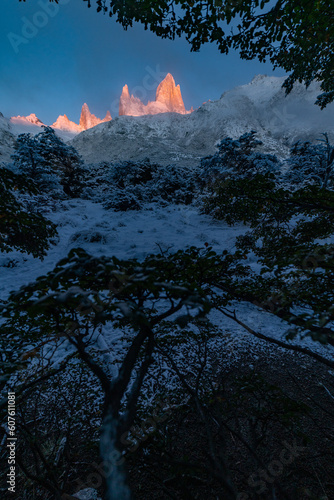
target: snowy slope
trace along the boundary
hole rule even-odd
[[[43,213],[58,225],[59,240],[50,249],[46,258],[42,261],[18,252],[12,252],[8,254],[0,254],[0,300],[6,300],[10,291],[18,289],[53,269],[56,263],[68,253],[71,248],[81,247],[95,256],[106,255],[114,255],[121,259],[133,258],[144,259],[149,253],[157,253],[168,249],[172,252],[193,245],[203,248],[206,241],[219,254],[225,249],[233,251],[237,236],[247,231],[247,227],[242,225],[228,226],[225,222],[213,220],[210,216],[203,215],[193,206],[170,205],[166,207],[151,205],[140,211],[116,212],[104,209],[101,204],[80,199],[58,202],[51,208],[44,208]],[[262,350],[271,350],[273,354],[279,350],[276,346],[270,347],[261,340],[255,338],[231,320],[223,316],[220,312],[213,310],[210,314],[210,320],[220,328],[223,334],[215,341],[214,354],[224,347],[226,354],[226,342],[228,342],[229,362],[239,358],[244,351],[260,356]],[[288,328],[287,324],[278,318],[250,303],[237,303],[238,317],[256,330],[270,337],[282,339]],[[296,339],[293,343],[298,343],[332,359],[334,352],[333,346],[323,346],[308,338],[303,340]],[[108,345],[115,341],[118,334],[113,329],[104,333],[104,340]],[[61,350],[57,356],[63,356]]]
[[[10,118],[10,126],[12,133],[16,136],[25,133],[29,133],[35,135],[43,131],[42,126],[44,125],[41,121],[40,124],[32,123],[25,119],[25,117],[19,117],[23,119],[21,120]],[[64,141],[68,141],[74,138],[77,132],[65,131],[58,129],[54,130],[58,136]]]
[[[200,214],[193,206],[173,205],[163,208],[153,204],[140,211],[116,212],[104,209],[101,204],[87,200],[77,199],[69,201],[59,202],[53,207],[56,211],[44,208],[42,213],[58,225],[59,240],[56,245],[51,247],[46,258],[42,261],[18,252],[4,253],[0,254],[0,299],[5,299],[10,291],[30,282],[36,278],[52,269],[56,262],[65,256],[73,248],[80,247],[95,255],[115,255],[119,258],[136,258],[143,259],[147,254],[159,252],[159,248],[164,249],[169,248],[173,251],[193,245],[203,247],[206,241],[217,251],[221,251],[225,248],[232,250],[234,246],[236,236],[247,229],[243,226],[230,227],[225,223],[215,221],[209,216]],[[93,238],[95,242],[90,242],[92,235],[97,236]]]
[[[37,119],[35,123],[27,119],[27,117],[20,117],[20,116],[9,119],[5,117],[0,112],[0,162],[9,162],[10,158],[13,153],[13,148],[16,137],[20,134],[27,133],[35,135],[41,132],[43,123]],[[62,140],[67,141],[71,140],[75,135],[75,133],[59,130],[58,129],[54,131]]]
[[[323,112],[314,103],[320,91],[317,84],[313,84],[307,89],[298,83],[292,93],[286,97],[282,85],[284,78],[269,77],[260,75],[253,79],[251,83],[236,88],[223,94],[219,100],[206,103],[189,115],[181,115],[174,113],[135,117],[121,116],[108,123],[99,125],[76,136],[73,140],[73,144],[88,162],[140,159],[147,157],[163,164],[172,163],[193,164],[200,158],[213,152],[217,142],[226,135],[236,138],[246,131],[255,129],[266,145],[266,151],[285,156],[290,145],[298,139],[317,139],[321,133],[327,131],[334,137],[334,104],[329,105]]]

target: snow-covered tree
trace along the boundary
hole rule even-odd
[[[51,179],[52,173],[52,168],[49,162],[45,160],[43,152],[37,137],[29,133],[19,134],[14,146],[14,153],[12,156],[14,166],[17,172],[25,175],[39,185],[45,187]]]
[[[2,167],[0,170],[0,251],[4,252],[8,252],[14,249],[23,252],[31,253],[35,257],[43,257],[50,244],[50,240],[56,233],[56,229],[55,225],[38,213],[33,213],[25,207],[24,201],[19,198],[20,193],[31,194],[35,194],[38,192],[35,185],[25,176],[21,175],[17,175],[8,169]]]
[[[134,421],[144,380],[148,373],[159,337],[159,325],[172,316],[186,323],[196,316],[201,317],[210,309],[205,295],[200,288],[201,273],[208,269],[215,271],[207,251],[199,252],[195,249],[181,251],[169,257],[150,255],[142,263],[135,260],[122,261],[113,257],[95,258],[81,249],[75,249],[47,275],[21,290],[19,294],[13,294],[5,308],[6,325],[0,325],[0,352],[6,353],[6,362],[2,368],[4,378],[12,372],[13,366],[22,364],[22,357],[28,350],[38,356],[46,338],[48,342],[57,344],[60,335],[65,336],[83,361],[100,382],[104,400],[103,418],[100,443],[101,457],[111,473],[106,479],[108,491],[106,498],[131,499],[130,490],[127,482],[123,460],[119,461],[119,467],[114,467],[113,457],[121,458],[121,454],[125,447],[122,438]],[[105,325],[115,328],[123,327],[125,334],[131,332],[127,351],[120,362],[118,374],[102,363],[94,348],[94,340]],[[44,486],[52,485],[49,470],[43,462]],[[53,487],[54,498],[62,498],[62,486],[58,480]],[[21,313],[14,312],[14,301]],[[189,280],[188,266],[193,271]],[[203,265],[197,267],[197,260]]]
[[[52,170],[60,177],[60,182],[63,188],[65,194],[71,197],[75,197],[79,195],[82,187],[82,159],[74,147],[66,144],[59,138],[51,127],[44,127],[44,131],[36,136],[36,140],[41,149],[43,158],[46,164],[51,165]]]
[[[244,134],[236,140],[229,137],[223,139],[218,146],[218,150],[214,154],[204,158],[200,161],[203,169],[204,180],[211,182],[219,177],[221,179],[233,176],[244,177],[250,177],[259,173],[267,173],[276,171],[279,167],[279,162],[276,156],[259,152],[257,148],[262,145],[262,142],[256,138],[256,131],[252,131]]]
[[[165,167],[160,167],[156,172],[154,178],[154,187],[156,194],[154,199],[172,203],[189,204],[192,202],[202,183],[201,174],[201,169],[195,166],[189,167],[171,164]]]
[[[51,127],[42,127],[45,129],[35,136],[28,134],[20,134],[14,147],[15,152],[12,157],[15,167],[18,172],[26,175],[41,187],[50,191],[58,191],[61,187],[65,194],[71,197],[78,196],[81,190],[82,172],[82,160],[74,148],[66,144],[59,138]]]
[[[333,186],[334,170],[334,146],[329,143],[328,133],[323,133],[323,139],[319,139],[320,144],[314,144],[308,141],[305,142],[299,141],[293,145],[290,152],[290,156],[286,162],[289,168],[285,176],[285,180],[294,184],[295,187],[305,186],[313,184],[321,186],[324,190]]]
[[[191,203],[197,190],[201,184],[200,167],[184,167],[173,165],[164,166],[153,163],[148,159],[135,162],[131,161],[119,163],[104,163],[88,166],[85,171],[85,183],[84,196],[104,203],[105,207],[117,210],[139,209],[146,203],[164,203],[168,202],[186,204]]]
[[[223,174],[216,174],[204,202],[204,211],[216,218],[225,220],[228,224],[243,223],[249,225],[249,232],[238,237],[236,247],[245,258],[250,254],[255,255],[261,267],[261,273],[253,273],[248,283],[243,282],[242,289],[236,290],[236,297],[250,299],[265,307],[269,302],[274,313],[321,341],[334,343],[333,320],[333,249],[326,239],[334,236],[334,192],[331,188],[334,153],[326,134],[323,144],[314,145],[309,142],[295,144],[291,151],[291,156],[288,160],[290,170],[282,176],[280,169],[275,172],[268,171],[264,155],[258,157],[252,152],[244,154],[240,142],[235,144],[237,151],[233,150],[231,140],[221,147],[222,156],[225,161],[222,165]],[[261,168],[254,174],[253,167],[259,159]],[[298,306],[302,312],[294,310]],[[214,160],[220,159],[218,153]],[[230,167],[226,171],[226,164]]]

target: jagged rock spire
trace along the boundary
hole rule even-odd
[[[156,102],[160,102],[166,105],[169,110],[172,111],[183,114],[187,113],[186,112],[181,93],[180,85],[175,86],[175,81],[172,75],[168,73],[164,80],[160,83],[157,89],[156,94]]]
[[[91,113],[86,102],[82,107],[81,113],[80,120],[79,124],[69,120],[66,115],[60,115],[57,120],[52,126],[54,128],[70,132],[77,133],[86,130],[95,126],[101,123],[109,121],[112,119],[110,112],[108,111],[104,119],[97,118],[94,114]]]
[[[159,85],[156,92],[156,101],[150,102],[146,105],[138,98],[132,95],[130,96],[129,90],[127,85],[124,86],[121,94],[119,106],[119,116],[123,115],[140,116],[148,114],[155,114],[169,112],[174,112],[182,114],[190,113],[192,111],[186,111],[181,94],[180,84],[176,86],[175,81],[172,75],[169,72],[164,79]]]

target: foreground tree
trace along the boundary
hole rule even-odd
[[[83,171],[81,158],[77,152],[73,147],[66,144],[59,138],[51,127],[44,127],[44,130],[35,136],[28,134],[20,134],[14,147],[14,153],[12,157],[14,163],[14,167],[20,172],[28,176],[38,185],[43,189],[54,190],[60,185],[67,196],[74,197],[78,196],[81,192]]]
[[[36,186],[24,176],[15,174],[7,168],[0,168],[0,251],[5,252],[9,252],[13,250],[30,253],[35,257],[43,257],[49,247],[51,238],[56,235],[56,226],[41,215],[30,210],[25,205],[25,200],[19,197],[19,195],[26,194],[30,195],[37,194],[38,190]]]
[[[334,147],[329,140],[328,134],[324,133],[322,139],[319,139],[320,144],[314,144],[308,141],[304,142],[300,141],[293,145],[290,152],[290,156],[287,161],[289,168],[286,174],[286,180],[299,187],[302,185],[315,185],[320,186],[325,190],[333,185],[334,163]]]
[[[122,454],[127,433],[135,418],[138,400],[159,339],[159,325],[165,320],[174,316],[176,323],[184,325],[192,318],[202,316],[210,309],[200,284],[213,267],[216,258],[208,251],[199,251],[193,248],[186,252],[179,252],[171,256],[149,256],[142,264],[135,260],[121,261],[115,258],[94,258],[81,249],[72,250],[68,257],[60,262],[52,272],[26,287],[16,294],[3,309],[3,315],[9,320],[1,328],[0,342],[3,360],[3,378],[13,372],[13,367],[22,368],[23,361],[38,356],[44,345],[58,342],[61,337],[66,338],[100,383],[104,396],[103,421],[100,444],[101,456],[109,473],[106,479],[109,499],[121,498],[125,500],[130,498],[130,491],[127,483]],[[124,328],[128,343],[124,357],[119,363],[118,370],[113,374],[110,366],[104,364],[96,352],[96,342],[107,326],[114,328]],[[28,387],[39,385],[37,380],[45,380],[47,370],[52,374],[53,357],[45,361],[46,365],[28,381]],[[227,499],[236,500],[236,494],[228,475],[228,471],[223,466],[224,476],[220,479],[225,488]],[[55,494],[55,498],[61,498],[61,490],[50,481],[51,475],[48,469],[43,485]],[[22,387],[16,387],[18,395],[23,392]],[[25,385],[28,378],[23,377]],[[15,343],[11,346],[10,339]]]
[[[42,155],[46,163],[52,166],[53,172],[59,175],[61,184],[64,192],[67,196],[76,197],[80,194],[82,187],[82,178],[83,172],[82,168],[83,162],[80,156],[73,146],[64,143],[64,141],[57,136],[54,130],[50,127],[44,127],[44,131],[36,136],[36,139],[42,151]]]
[[[289,170],[282,175],[279,163],[276,169],[271,169],[273,160],[262,155],[262,161],[257,165],[249,161],[255,154],[245,155],[240,147],[234,147],[234,166],[243,165],[243,173],[238,175],[238,169],[228,169],[228,162],[220,167],[223,174],[216,173],[209,187],[203,210],[218,219],[222,219],[231,224],[243,222],[250,226],[250,231],[237,239],[237,248],[245,257],[254,253],[260,266],[260,272],[254,271],[238,286],[233,285],[235,297],[255,303],[284,319],[292,326],[290,337],[300,333],[325,343],[334,344],[333,317],[334,251],[329,239],[334,235],[334,195],[332,181],[333,151],[325,133],[324,145],[313,145],[309,143],[299,143],[293,147],[287,163]],[[207,162],[215,164],[216,157],[212,156]]]
[[[210,390],[204,387],[201,382],[208,356],[208,342],[213,333],[203,316],[213,307],[238,322],[235,313],[229,313],[225,306],[233,299],[253,300],[252,291],[258,298],[264,283],[256,283],[250,269],[242,264],[242,253],[217,255],[208,246],[206,250],[193,248],[170,255],[150,255],[142,262],[103,257],[93,257],[81,249],[72,250],[67,258],[58,263],[54,270],[12,295],[1,310],[5,320],[0,329],[0,351],[3,370],[2,377],[16,393],[18,409],[28,400],[34,390],[39,394],[44,383],[65,368],[77,356],[98,382],[98,391],[103,393],[103,420],[101,432],[100,449],[108,490],[106,499],[131,498],[126,474],[124,453],[128,448],[139,401],[146,389],[157,382],[150,369],[158,354],[167,361],[194,405],[208,439],[208,462],[204,462],[206,485],[211,485],[213,479],[219,482],[223,497],[230,500],[238,499],[226,461],[222,428],[225,428],[244,444],[260,467],[265,467],[256,451],[240,433],[221,418],[223,411],[214,416],[210,410]],[[30,428],[24,420],[23,410],[23,421],[19,420],[20,428],[27,436],[27,442],[35,456],[36,465],[20,459],[23,471],[29,479],[37,482],[57,499],[63,498],[64,486],[55,458],[61,443],[45,449],[36,445],[41,439],[30,440]],[[281,411],[291,427],[293,413],[300,411],[294,402],[279,395]],[[191,339],[197,346],[185,350],[193,361],[185,367],[180,366],[177,350]],[[175,464],[195,471],[198,479],[197,467],[174,456]],[[265,426],[269,417],[261,408],[259,419]],[[273,385],[261,388],[268,398],[273,389]],[[276,395],[270,402],[270,415],[278,401]],[[69,365],[70,380],[79,365]],[[281,494],[280,498],[291,498],[282,492],[279,481],[275,487]],[[68,433],[71,428],[70,424],[76,415],[74,410],[67,422]],[[118,338],[120,350],[113,351],[115,334]],[[212,371],[205,372],[212,391]],[[6,410],[7,398],[0,401],[0,410]],[[7,379],[18,368],[18,379]],[[105,360],[104,353],[112,354],[111,359]],[[260,428],[259,443],[264,438]],[[200,333],[194,333],[195,323]],[[38,436],[34,427],[31,431]],[[218,447],[217,431],[220,437]]]
[[[52,172],[49,164],[45,161],[40,147],[36,137],[29,133],[19,134],[14,145],[14,154],[11,156],[15,167],[20,173],[27,176],[37,184],[43,186],[43,179],[45,184],[47,182],[47,178]]]

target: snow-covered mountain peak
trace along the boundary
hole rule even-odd
[[[73,144],[87,161],[111,161],[138,160],[149,156],[151,160],[164,164],[177,163],[191,165],[198,163],[201,157],[213,153],[218,142],[225,137],[237,138],[242,134],[256,129],[259,138],[263,141],[265,149],[282,157],[286,156],[291,145],[298,140],[317,140],[327,130],[334,141],[334,103],[322,110],[314,104],[319,93],[319,85],[315,83],[306,89],[304,85],[298,83],[292,92],[287,97],[282,86],[285,78],[257,75],[251,82],[225,92],[219,100],[207,102],[190,114],[160,112],[160,115],[149,111],[156,106],[166,107],[165,103],[155,101],[146,105],[133,96],[121,104],[130,106],[129,116],[121,116],[110,122],[80,134],[73,140]],[[174,87],[171,74],[167,79],[165,90]],[[126,97],[126,88],[122,97]]]
[[[251,81],[250,84],[257,84],[259,82],[267,81],[269,77],[265,74],[257,74],[259,75],[255,75]]]
[[[10,122],[15,124],[22,125],[33,125],[41,127],[45,124],[33,113],[29,114],[31,115],[25,116],[19,116],[21,115],[15,116],[10,118]]]
[[[32,124],[41,126],[44,125],[42,121],[36,116],[37,115],[33,113],[26,117],[26,119],[32,123]]]

